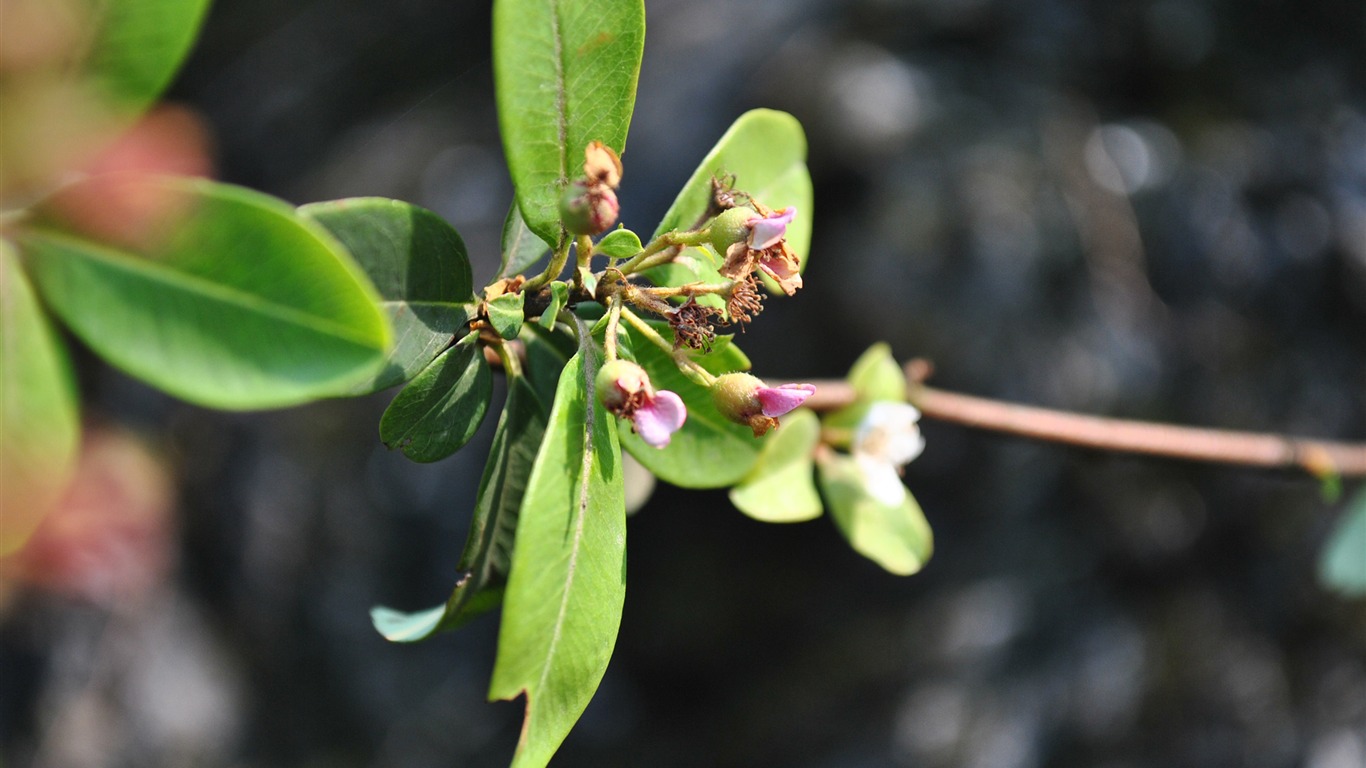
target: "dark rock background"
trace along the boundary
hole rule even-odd
[[[1366,10],[1364,2],[885,0],[654,1],[637,113],[625,159],[623,222],[648,232],[712,141],[746,108],[789,109],[807,126],[817,198],[809,288],[770,307],[743,340],[761,375],[838,377],[872,341],[936,361],[938,385],[989,396],[1112,415],[1350,439],[1366,436]],[[562,766],[1236,766],[1356,768],[1366,764],[1366,605],[1326,594],[1314,581],[1316,557],[1338,511],[1302,476],[1102,455],[926,422],[928,450],[906,473],[936,532],[937,555],[920,576],[893,578],[850,552],[828,521],[769,527],[740,516],[722,494],[661,490],[629,524],[629,593],[617,652],[597,697],[555,761]],[[489,435],[451,460],[423,467],[385,452],[375,434],[388,394],[267,414],[217,414],[168,399],[84,357],[81,374],[94,418],[140,431],[175,475],[178,564],[171,580],[134,600],[97,606],[34,591],[11,595],[0,631],[0,756],[12,766],[503,766],[516,742],[521,707],[483,702],[496,639],[496,616],[421,646],[388,645],[369,628],[369,606],[427,607],[448,592]],[[498,231],[511,193],[496,137],[485,3],[243,0],[219,3],[170,98],[200,111],[215,134],[220,176],[300,203],[360,194],[396,196],[437,210],[464,234],[479,279],[496,269]]]

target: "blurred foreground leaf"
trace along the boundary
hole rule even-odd
[[[94,8],[85,26],[93,32],[87,55],[79,68],[80,75],[101,92],[118,111],[131,115],[142,112],[156,100],[168,85],[194,42],[210,0],[106,0],[88,4]]]
[[[1366,596],[1366,489],[1357,493],[1342,516],[1324,548],[1319,565],[1319,580],[1326,586],[1344,595],[1355,597]]]
[[[918,572],[930,558],[933,547],[932,532],[919,506],[909,492],[902,494],[898,503],[892,504],[874,494],[870,488],[871,480],[856,459],[828,451],[817,462],[820,488],[829,506],[831,516],[854,550],[877,563],[889,572],[899,575],[909,575]]]

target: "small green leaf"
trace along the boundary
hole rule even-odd
[[[889,345],[879,342],[869,347],[853,364],[847,378],[856,394],[857,401],[826,416],[826,425],[831,428],[853,430],[859,425],[873,402],[883,401],[904,402],[906,398],[907,384],[905,374],[892,355]]]
[[[480,486],[470,531],[457,568],[462,576],[445,604],[415,613],[404,613],[381,607],[372,608],[371,617],[376,629],[393,642],[410,642],[424,639],[437,632],[453,629],[494,606],[500,601],[510,566],[518,515],[533,463],[544,435],[546,420],[545,409],[524,377],[512,376],[510,380],[508,398],[498,424]]]
[[[501,294],[488,302],[489,322],[501,337],[508,340],[516,339],[520,333],[524,322],[524,308],[525,296],[522,292]]]
[[[61,228],[54,222],[41,222],[20,235],[37,287],[51,308],[77,336],[112,364],[176,396],[211,407],[241,409],[281,407],[341,394],[372,378],[388,352],[392,338],[375,290],[344,249],[320,226],[280,200],[245,189],[199,179],[131,176],[101,178],[100,186],[132,199],[155,199],[164,215],[149,221],[140,247],[110,245]],[[81,194],[80,183],[62,194]]]
[[[420,462],[433,462],[451,455],[470,439],[483,419],[491,397],[491,376],[488,364],[478,343],[461,343],[445,351],[411,381],[394,399],[381,417],[380,436],[386,447],[400,450],[410,459]]]
[[[551,300],[545,311],[541,313],[538,324],[547,330],[553,330],[559,314],[566,304],[569,296],[569,287],[565,282],[556,281],[549,284],[548,288],[551,292]]]
[[[791,206],[797,207],[797,216],[787,228],[786,241],[805,266],[810,242],[813,201],[811,181],[806,165],[806,139],[800,123],[788,113],[758,108],[741,115],[732,125],[703,160],[677,197],[654,233],[655,237],[667,231],[692,229],[701,223],[711,203],[713,178],[733,174],[736,188],[750,194],[764,205],[776,210]]]
[[[634,105],[644,39],[645,14],[642,0],[496,0],[493,11],[494,77],[504,148],[522,216],[528,227],[550,246],[557,247],[563,238],[557,202],[570,180],[581,175],[585,148],[595,139],[622,153]]]
[[[1357,493],[1340,519],[1323,550],[1319,565],[1319,580],[1327,587],[1349,597],[1366,597],[1366,489]]]
[[[76,392],[66,351],[39,306],[33,290],[21,268],[16,251],[8,241],[0,239],[0,487],[4,509],[0,516],[0,557],[21,548],[48,509],[58,500],[73,470],[79,444],[80,433]]]
[[[513,766],[545,766],[587,705],[606,670],[617,635],[625,593],[625,515],[621,456],[613,417],[598,405],[592,386],[598,365],[587,329],[581,331],[586,343],[564,369],[541,447],[535,461],[518,521],[511,573],[505,594],[497,657],[490,687],[490,699],[509,699],[526,694],[526,714]]]
[[[604,236],[596,246],[596,251],[601,254],[613,259],[628,259],[635,256],[641,252],[643,247],[639,237],[632,231],[625,229],[617,229]]]
[[[526,226],[516,202],[514,201],[505,220],[502,232],[502,259],[497,277],[513,276],[527,269],[548,253],[548,249],[542,240]]]
[[[813,480],[813,453],[820,439],[820,420],[809,410],[799,409],[783,417],[781,426],[766,438],[758,462],[749,475],[729,492],[730,501],[745,514],[760,521],[778,523],[805,521],[819,517],[822,512],[822,505]]]
[[[659,478],[677,486],[689,488],[715,488],[733,485],[745,477],[756,463],[763,442],[754,436],[751,429],[726,419],[715,409],[709,389],[694,382],[683,375],[670,355],[627,327],[626,334],[637,363],[647,371],[655,388],[673,391],[682,399],[687,409],[687,418],[682,428],[673,434],[670,444],[663,448],[653,448],[624,426],[621,435],[621,446]],[[712,353],[693,356],[704,368],[725,367],[744,358],[734,344],[718,343]],[[672,338],[665,326],[661,333],[666,338]]]
[[[319,222],[346,247],[379,291],[382,306],[394,329],[395,345],[377,376],[354,390],[355,395],[377,391],[409,380],[467,330],[467,324],[477,311],[473,301],[471,272],[464,243],[457,232],[444,220],[428,210],[400,201],[381,198],[355,198],[310,204],[299,208],[300,213]]]
[[[210,0],[111,0],[89,4],[95,9],[83,27],[93,31],[86,57],[77,70],[82,78],[93,85],[117,111],[129,115],[140,113],[156,100],[169,83],[194,42]]]
[[[848,540],[852,548],[890,572],[899,575],[910,575],[919,571],[931,556],[933,547],[932,532],[919,506],[909,492],[905,492],[898,503],[892,504],[878,498],[870,489],[874,481],[854,458],[827,451],[817,462],[820,487],[837,527]]]

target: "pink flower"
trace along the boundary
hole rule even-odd
[[[760,386],[755,391],[755,395],[761,407],[763,415],[770,417],[777,417],[787,414],[805,402],[815,391],[815,386],[810,384],[793,384],[789,383],[774,387]]]
[[[666,390],[657,390],[652,399],[648,398],[638,406],[630,417],[635,431],[645,443],[656,448],[663,448],[670,443],[672,434],[681,428],[685,421],[687,413],[684,403],[676,393]]]
[[[750,230],[748,245],[750,249],[760,251],[772,247],[784,239],[787,227],[793,220],[796,212],[795,207],[787,207],[781,211],[771,212],[765,216],[754,218],[749,221]]]
[[[803,283],[796,257],[784,244],[779,247],[759,252],[758,267],[762,271],[776,282],[786,295],[791,296],[802,287]]]

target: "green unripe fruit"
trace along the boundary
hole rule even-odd
[[[640,366],[628,360],[619,359],[605,363],[600,369],[595,379],[596,394],[600,403],[610,411],[619,412],[633,396],[643,392],[649,395],[651,391],[651,385],[647,374]]]
[[[749,222],[760,216],[753,210],[746,207],[737,207],[725,211],[714,217],[708,227],[710,242],[717,253],[724,256],[729,248],[736,243],[743,242],[749,238],[750,232]]]
[[[728,419],[747,425],[751,418],[762,411],[761,405],[756,395],[757,389],[765,385],[759,378],[744,373],[732,373],[721,376],[712,384],[710,391],[717,410]]]

